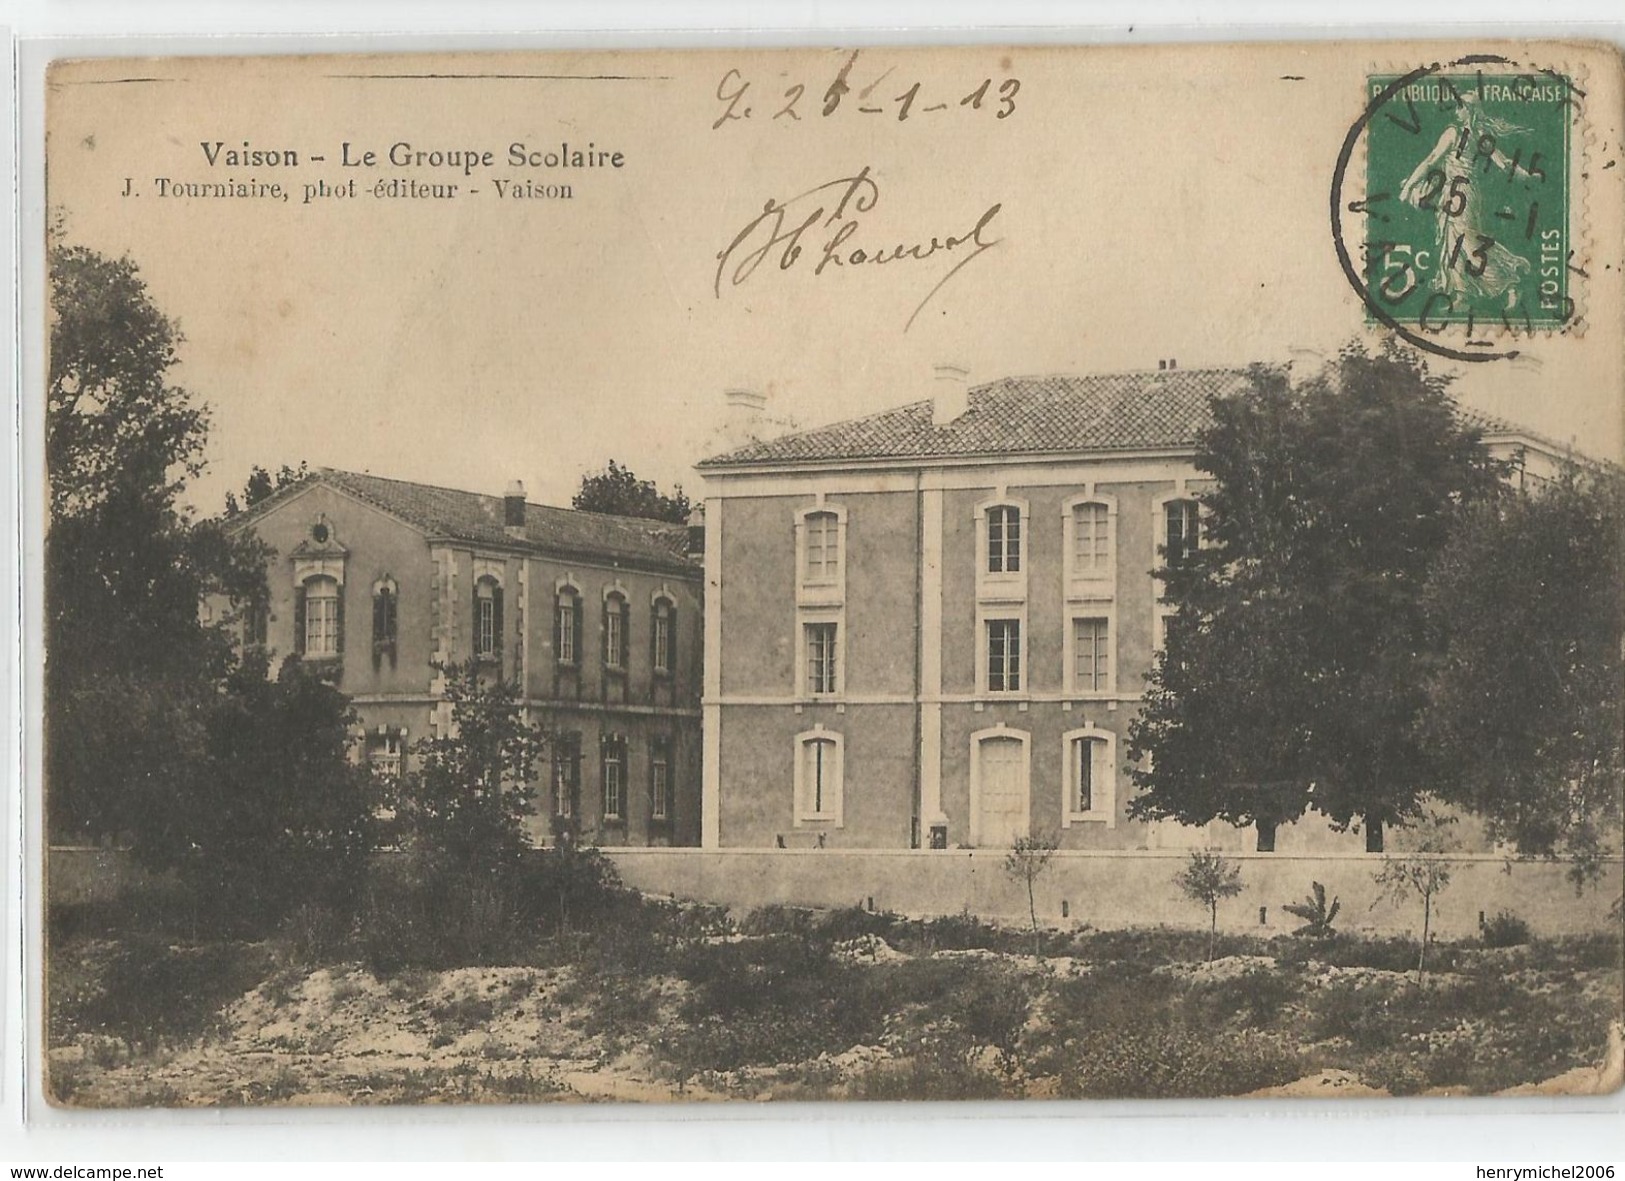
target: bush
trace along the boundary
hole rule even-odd
[[[819,936],[834,942],[842,942],[866,936],[875,936],[889,941],[900,921],[899,916],[888,912],[871,912],[858,905],[831,911],[815,924]]]
[[[1429,1082],[1428,1076],[1414,1054],[1396,1051],[1387,1051],[1372,1058],[1361,1072],[1361,1079],[1368,1085],[1384,1089],[1394,1096],[1408,1096],[1418,1094]]]
[[[304,903],[295,908],[278,927],[277,940],[287,960],[292,963],[314,966],[337,959],[348,947],[353,928],[352,919],[329,908],[312,903]]]
[[[836,1053],[879,1038],[886,1012],[877,992],[866,985],[865,970],[832,960],[828,944],[778,935],[732,943],[694,945],[674,952],[672,968],[694,986],[680,1010],[686,1024],[656,1043],[682,1077],[705,1070],[724,1071],[745,1066],[800,1062],[824,1053]]]
[[[1201,1098],[1231,1096],[1286,1083],[1302,1076],[1306,1067],[1300,1055],[1283,1040],[1254,1033],[1229,1034],[1177,1023],[1158,1027],[1092,1029],[1071,1043],[1059,1079],[1061,1095],[1070,1098]]]
[[[70,953],[53,949],[51,976],[61,963],[74,983],[71,993],[58,992],[54,986],[50,1017],[52,1039],[59,1042],[76,1033],[112,1035],[142,1049],[193,1039],[214,1027],[224,1006],[260,984],[270,967],[264,948],[240,943],[220,943],[201,946],[172,946],[159,937],[137,935],[115,945],[102,945],[89,950],[89,958],[71,966],[61,961]]]
[[[1277,1024],[1299,998],[1303,986],[1300,975],[1288,965],[1276,968],[1255,968],[1226,979],[1199,982],[1192,987],[1185,1003],[1196,1023],[1217,1027],[1232,1021],[1253,1029],[1264,1029]]]
[[[1524,945],[1530,942],[1531,932],[1528,923],[1510,911],[1502,910],[1485,921],[1481,926],[1480,941],[1485,948],[1505,948]]]

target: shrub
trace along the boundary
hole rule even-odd
[[[196,1038],[214,1026],[223,1007],[251,989],[265,977],[269,964],[264,948],[240,943],[220,943],[196,947],[174,946],[153,936],[135,936],[107,948],[85,971],[73,995],[59,996],[52,1008],[53,1037],[68,1031],[111,1035],[145,1050],[166,1042]]]
[[[832,960],[828,944],[781,936],[732,943],[697,945],[675,952],[672,968],[694,986],[680,1009],[685,1022],[657,1044],[682,1078],[706,1070],[733,1070],[742,1066],[793,1063],[879,1039],[886,1010],[880,993],[866,985],[865,970]]]
[[[1299,1054],[1281,1039],[1254,1033],[1219,1033],[1178,1023],[1155,1027],[1100,1029],[1087,1032],[1073,1043],[1059,1077],[1059,1092],[1068,1098],[1199,1098],[1233,1096],[1291,1081],[1303,1075],[1305,1065]]]
[[[1186,1005],[1196,1022],[1216,1026],[1233,1021],[1254,1029],[1263,1029],[1276,1024],[1298,999],[1302,990],[1302,980],[1295,970],[1288,966],[1277,968],[1255,968],[1226,979],[1196,983],[1187,996]]]
[[[889,912],[872,912],[858,906],[852,906],[831,911],[814,924],[820,937],[837,943],[866,936],[875,936],[889,940],[900,920],[898,916]]]
[[[1485,948],[1505,948],[1529,944],[1531,933],[1528,923],[1510,911],[1501,910],[1481,924],[1480,941]]]
[[[1408,1096],[1418,1094],[1428,1083],[1428,1077],[1415,1055],[1397,1051],[1387,1051],[1372,1058],[1361,1072],[1362,1081],[1371,1086],[1385,1089],[1393,1096]]]
[[[276,939],[288,962],[307,965],[318,965],[337,957],[346,949],[352,930],[352,919],[329,908],[312,903],[304,903],[295,908],[280,924]]]
[[[1340,900],[1334,897],[1328,906],[1325,888],[1320,882],[1314,880],[1310,893],[1303,903],[1283,905],[1284,911],[1303,920],[1305,924],[1292,933],[1295,935],[1319,939],[1329,938],[1333,933],[1333,923],[1340,910]]]

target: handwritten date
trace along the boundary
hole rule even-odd
[[[1013,115],[1021,85],[1019,78],[985,78],[966,93],[943,98],[924,92],[921,81],[892,80],[893,67],[888,67],[854,93],[852,75],[861,51],[854,51],[821,94],[810,97],[808,83],[796,80],[778,95],[769,95],[767,106],[757,107],[753,82],[735,68],[730,68],[717,83],[716,98],[723,108],[711,126],[714,131],[731,122],[751,120],[764,113],[768,121],[801,122],[804,116],[831,117],[844,108],[868,115],[894,116],[897,122],[906,122],[912,116],[958,110],[989,111],[1000,121]]]

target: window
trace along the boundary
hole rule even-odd
[[[1073,640],[1074,688],[1080,692],[1107,692],[1111,689],[1110,666],[1109,620],[1103,618],[1079,618],[1073,620]]]
[[[557,738],[554,753],[553,798],[553,814],[566,819],[574,814],[580,787],[580,739],[578,734],[565,734]]]
[[[1079,738],[1072,742],[1074,782],[1073,811],[1080,813],[1087,813],[1095,810],[1095,769],[1099,739]]]
[[[827,805],[832,796],[834,770],[836,765],[835,742],[827,739],[812,739],[803,744],[803,754],[806,761],[805,779],[808,795],[807,799],[808,811],[813,814],[824,814],[827,810]]]
[[[604,608],[603,649],[603,661],[606,666],[617,669],[625,669],[627,662],[629,622],[629,612],[626,598],[617,591],[606,596]]]
[[[579,597],[573,587],[564,586],[557,591],[555,626],[555,652],[560,663],[571,664],[577,663],[580,644],[580,608]]]
[[[1096,578],[1105,576],[1110,572],[1112,539],[1109,506],[1095,500],[1074,505],[1072,512],[1072,541],[1073,576],[1079,578]]]
[[[1012,574],[1021,572],[1021,512],[1017,506],[993,506],[987,513],[987,572],[995,574]]]
[[[340,656],[340,585],[332,578],[323,576],[310,579],[304,586],[303,653],[309,659],[332,659]]]
[[[824,822],[840,826],[842,817],[843,749],[841,735],[830,731],[816,729],[797,736],[795,775],[796,822]]]
[[[1100,822],[1115,828],[1115,736],[1108,731],[1087,726],[1063,735],[1066,772],[1065,781],[1066,798],[1063,809],[1063,827],[1075,822]]]
[[[651,819],[658,821],[669,820],[671,808],[671,794],[669,749],[665,742],[661,740],[654,748],[651,763]]]
[[[475,583],[474,624],[474,654],[478,660],[496,660],[500,658],[500,645],[503,632],[502,611],[502,589],[495,579],[488,576],[483,576]]]
[[[386,654],[393,665],[395,660],[398,631],[398,602],[397,589],[392,579],[385,579],[375,584],[373,598],[373,655],[375,668]]]
[[[255,598],[246,604],[243,614],[243,641],[245,646],[263,646],[267,644],[269,618],[269,610],[267,604],[261,599]]]
[[[806,643],[807,692],[812,695],[829,695],[837,692],[837,650],[838,624],[831,622],[804,624]]]
[[[805,532],[803,577],[806,583],[824,584],[835,583],[840,579],[841,564],[839,518],[835,512],[818,511],[807,514],[804,519]]]
[[[1021,688],[1021,625],[1018,619],[997,619],[987,621],[987,687],[989,692],[1018,692]]]
[[[651,628],[652,663],[654,672],[658,674],[670,674],[672,670],[674,609],[670,601],[662,598],[655,601],[652,613]]]
[[[1167,501],[1165,505],[1164,535],[1165,559],[1169,565],[1174,565],[1189,559],[1200,545],[1200,522],[1197,502],[1187,499]]]
[[[369,736],[367,753],[369,765],[377,777],[389,780],[398,780],[403,769],[403,734],[397,730],[386,730]]]
[[[602,762],[603,786],[603,816],[606,821],[622,821],[625,814],[625,745],[620,739],[605,739]]]

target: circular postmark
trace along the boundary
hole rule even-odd
[[[1584,91],[1554,69],[1522,66],[1498,55],[1478,54],[1401,73],[1373,73],[1366,78],[1367,105],[1344,139],[1329,194],[1332,235],[1340,266],[1364,304],[1369,322],[1385,326],[1417,347],[1456,360],[1475,362],[1516,357],[1516,342],[1540,332],[1567,332],[1579,323],[1572,283],[1585,275],[1573,262],[1574,142]],[[1364,146],[1364,176],[1350,179],[1351,163]],[[1346,226],[1355,225],[1357,263]]]

